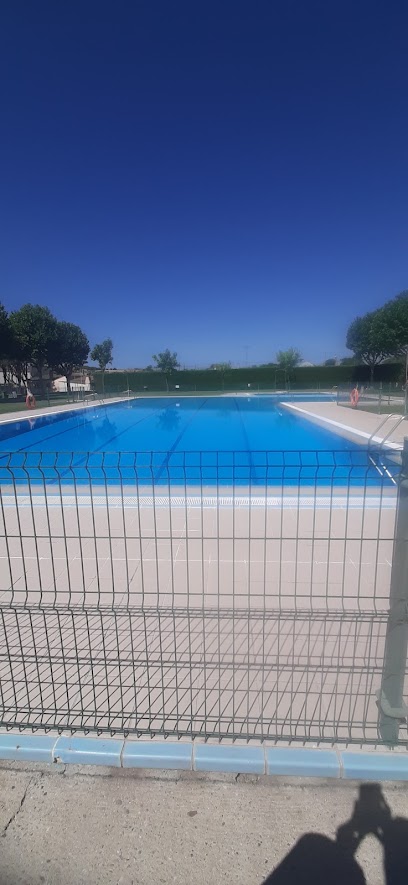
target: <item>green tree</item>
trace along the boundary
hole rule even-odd
[[[7,312],[2,303],[0,303],[0,364],[3,374],[4,382],[8,384],[10,373],[10,363],[11,341],[11,331]]]
[[[284,370],[288,375],[294,369],[301,359],[301,354],[296,348],[290,348],[285,351],[277,351],[277,363],[280,369]]]
[[[335,366],[336,364],[336,359],[334,358],[329,358],[324,361],[324,365],[327,366]]]
[[[159,355],[153,355],[152,357],[156,364],[157,369],[167,374],[171,374],[179,368],[179,363],[177,357],[177,353],[175,352],[172,353],[168,348],[164,351],[157,354]]]
[[[104,376],[107,366],[113,362],[113,342],[109,337],[99,344],[95,345],[91,353],[91,359],[99,364],[99,367],[102,372],[102,390],[104,394]]]
[[[49,356],[50,366],[62,375],[66,377],[67,383],[67,391],[71,392],[71,381],[74,370],[84,365],[88,357],[90,347],[88,339],[79,326],[65,321],[57,322],[57,330],[55,342]]]
[[[347,331],[346,344],[349,350],[353,351],[355,356],[360,359],[370,367],[370,377],[373,382],[375,366],[381,363],[389,356],[398,353],[398,338],[395,327],[389,325],[389,317],[384,307],[368,313],[362,317],[358,317],[352,322]]]
[[[10,334],[10,329],[8,315],[4,306],[0,301],[0,360],[2,360],[9,356]]]
[[[393,299],[385,304],[382,310],[387,329],[388,340],[392,351],[389,356],[403,356],[405,361],[405,380],[408,380],[408,290],[404,290]]]
[[[49,362],[50,354],[54,348],[57,332],[57,320],[48,308],[38,305],[26,304],[18,310],[11,313],[9,319],[13,342],[13,347],[15,358],[20,366],[31,364],[37,371],[41,395],[44,396],[44,368]]]

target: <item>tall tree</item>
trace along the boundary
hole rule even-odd
[[[11,339],[10,325],[7,312],[2,303],[0,303],[0,364],[3,374],[5,384],[8,382],[10,373],[10,367],[9,363],[10,359]]]
[[[22,365],[30,363],[37,371],[41,395],[44,395],[44,368],[49,362],[50,355],[54,347],[57,333],[57,321],[49,309],[38,305],[26,304],[18,310],[10,314],[9,320],[18,362]]]
[[[49,358],[51,367],[56,370],[66,377],[68,393],[71,391],[71,381],[74,370],[84,365],[88,357],[90,347],[88,339],[79,326],[65,321],[57,322],[57,329],[56,338],[51,352]]]
[[[157,354],[159,355],[153,355],[153,359],[156,363],[156,367],[161,371],[167,374],[171,374],[179,368],[179,363],[177,357],[177,353],[175,352],[172,353],[168,348],[164,351]]]
[[[407,382],[408,376],[408,290],[404,290],[393,299],[385,304],[383,310],[384,319],[387,326],[388,341],[390,338],[393,351],[392,356],[403,356],[405,360],[405,379]]]
[[[278,366],[288,374],[294,369],[301,359],[301,354],[296,348],[290,348],[285,351],[277,351],[277,360]]]
[[[95,345],[91,353],[91,359],[99,364],[99,367],[102,372],[102,391],[105,392],[104,381],[104,377],[107,366],[113,362],[113,343],[112,339],[108,338],[99,344]]]
[[[7,311],[2,303],[0,301],[0,359],[2,360],[8,355],[10,335],[10,329]]]
[[[372,382],[374,377],[374,368],[390,356],[398,352],[398,339],[395,328],[390,325],[388,315],[384,307],[372,312],[370,312],[361,317],[357,317],[348,328],[346,340],[346,346],[360,359],[370,367],[370,377]]]

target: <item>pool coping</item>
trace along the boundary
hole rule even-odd
[[[90,407],[97,407],[113,405],[123,402],[128,402],[128,397],[112,397],[106,401],[102,399],[96,399],[91,401],[75,403],[67,403],[63,405],[53,406],[47,406],[42,408],[38,411],[21,412],[17,411],[13,413],[0,413],[0,425],[5,424],[18,422],[24,420],[30,420],[45,416],[50,416],[62,414],[69,414],[69,412],[75,412],[86,409]],[[132,397],[129,399],[138,399],[142,397]],[[10,414],[15,417],[9,417]]]
[[[281,405],[292,412],[297,413],[314,423],[321,425],[328,425],[335,428],[343,433],[336,434],[345,438],[351,436],[356,436],[361,438],[357,441],[362,443],[370,440],[377,445],[395,451],[401,451],[403,447],[401,443],[393,442],[389,440],[383,441],[383,439],[367,431],[352,427],[351,425],[312,412],[299,406],[289,402],[282,402]]]
[[[112,737],[90,737],[50,734],[0,733],[0,761],[33,762],[105,766],[127,769],[135,768],[144,769],[181,770],[277,776],[369,780],[408,781],[408,755],[403,747],[397,750],[386,748],[379,750],[344,749],[338,746],[320,747],[285,747],[257,745],[240,745],[236,743],[208,743],[172,739],[164,740]]]

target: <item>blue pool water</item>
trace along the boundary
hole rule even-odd
[[[383,479],[369,461],[365,449],[285,409],[277,396],[244,396],[240,397],[206,397],[134,399],[128,402],[51,415],[44,415],[0,425],[0,480],[6,482],[10,474],[19,481],[23,479],[71,482],[106,481],[110,482],[172,484],[226,484],[277,485],[312,484],[323,485],[340,482],[379,484]]]

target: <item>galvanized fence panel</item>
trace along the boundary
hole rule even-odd
[[[354,408],[351,395],[352,391],[357,388],[358,392],[358,401],[357,408],[378,414],[396,413],[403,415],[408,415],[408,386],[400,382],[372,383],[351,382],[348,384],[343,384],[335,388],[337,404],[340,406]]]
[[[380,738],[376,692],[381,689],[401,454],[356,450],[335,452],[11,453],[0,458],[0,721],[3,726],[243,739],[376,743]]]

